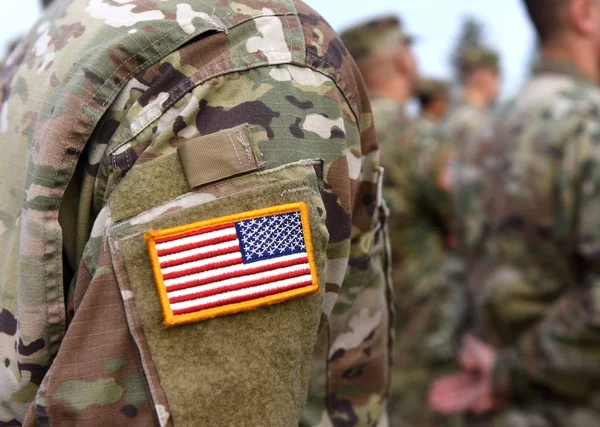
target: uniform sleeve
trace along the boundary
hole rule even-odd
[[[575,177],[577,187],[563,194],[565,200],[574,201],[573,217],[574,231],[570,244],[571,264],[576,270],[573,274],[579,279],[548,311],[545,317],[523,335],[514,347],[501,352],[495,367],[494,379],[496,392],[500,395],[514,396],[530,392],[535,388],[547,389],[564,398],[586,398],[595,387],[600,377],[600,304],[600,163],[594,153],[598,148],[600,137],[595,120],[587,125],[579,144],[572,144],[578,152],[567,152],[565,156],[566,161],[578,158],[571,166],[565,164],[561,172]]]
[[[537,387],[549,389],[557,395],[567,398],[586,398],[594,388],[600,373],[597,362],[600,357],[600,281],[595,280],[588,288],[569,292],[537,326],[529,330],[514,347],[501,352],[495,367],[494,378],[495,391],[498,395],[513,397],[530,393]]]
[[[369,138],[369,118],[362,127],[333,80],[309,68],[290,65],[262,67],[216,76],[184,93],[147,84],[162,81],[149,73],[175,72],[163,63],[131,84],[134,96],[141,88],[142,96],[109,113],[105,122],[114,131],[99,165],[94,165],[93,205],[101,206],[85,249],[74,290],[73,317],[58,354],[31,409],[52,422],[84,423],[86,419],[100,417],[109,424],[162,425],[298,425],[308,397],[306,425],[317,424],[328,412],[335,414],[338,407],[326,407],[327,397],[336,392],[339,410],[356,412],[350,392],[366,381],[374,381],[385,395],[389,340],[385,246],[377,216],[376,193],[378,174],[377,144]],[[219,298],[231,297],[234,309],[220,310]],[[235,280],[243,276],[253,290],[246,295]],[[195,146],[186,156],[177,148],[192,140]],[[147,114],[165,105],[168,92],[170,106],[158,115]],[[136,130],[134,138],[118,140],[124,131]],[[208,260],[218,273],[204,273]],[[260,291],[261,303],[254,305],[252,296]],[[221,285],[227,288],[222,297],[214,292]],[[337,381],[325,388],[324,378]],[[355,368],[362,375],[345,376]]]

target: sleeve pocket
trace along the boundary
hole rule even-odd
[[[108,232],[112,259],[127,314],[129,328],[141,357],[155,406],[166,412],[177,426],[210,425],[287,426],[297,425],[306,396],[312,356],[321,314],[328,234],[325,225],[325,211],[320,193],[319,161],[304,161],[274,169],[246,175],[197,192],[189,193],[116,224]]]

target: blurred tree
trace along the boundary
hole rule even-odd
[[[481,47],[485,46],[485,30],[483,22],[472,16],[467,16],[463,18],[461,25],[461,29],[450,58],[452,67],[457,77],[460,75],[462,60],[466,51],[473,47]]]

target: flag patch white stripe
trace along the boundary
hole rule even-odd
[[[187,237],[180,239],[162,243],[157,243],[156,248],[158,251],[172,249],[182,246],[199,243],[209,240],[221,237],[230,236],[236,236],[236,230],[234,226],[223,230],[219,230],[195,236]]]
[[[310,274],[305,275],[260,286],[233,291],[194,300],[172,304],[171,307],[175,311],[192,308],[200,308],[206,305],[218,302],[226,302],[230,300],[234,300],[238,297],[248,296],[260,294],[266,291],[287,288],[291,285],[302,284],[306,282],[310,283],[312,278]]]
[[[164,280],[164,283],[167,288],[177,285],[192,281],[205,279],[230,273],[238,273],[241,275],[245,272],[258,268],[289,261],[305,258],[308,255],[305,253],[300,253],[278,258],[270,259],[249,264],[236,265],[227,267],[214,269],[173,279]],[[180,272],[204,266],[213,262],[217,262],[221,260],[241,258],[241,255],[236,253],[185,264],[178,266],[163,269],[165,275],[172,272]],[[236,254],[235,258],[231,256]]]
[[[158,258],[160,263],[163,264],[167,262],[175,261],[195,256],[219,251],[219,250],[231,248],[239,246],[239,242],[236,238],[236,240],[228,242],[212,245],[191,250],[184,251],[177,253],[169,255],[161,256]]]
[[[267,280],[276,276],[297,272],[304,271],[310,268],[308,262],[303,264],[281,268],[261,273],[253,274],[220,281],[205,285],[198,286],[176,291],[168,292],[168,297],[172,298],[192,295],[201,291],[207,291],[219,289],[223,289],[224,292],[230,287],[260,280]]]

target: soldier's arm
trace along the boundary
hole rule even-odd
[[[84,191],[97,215],[81,261],[74,290],[72,320],[58,354],[39,391],[27,422],[45,418],[56,424],[100,417],[107,422],[171,425],[297,425],[308,395],[303,423],[313,425],[340,417],[361,423],[381,417],[388,376],[389,291],[385,271],[385,247],[377,203],[378,155],[364,89],[344,48],[319,16],[299,4],[306,40],[299,40],[297,31],[281,32],[299,23],[284,16],[267,16],[191,43],[132,79],[102,123],[88,149]],[[192,272],[195,285],[179,273],[172,242],[233,223],[239,239],[253,238],[238,231],[238,222],[298,211],[302,227],[282,226],[281,241],[301,229],[307,252],[307,293],[296,287],[277,292],[260,283],[265,297],[256,305],[241,292],[232,310],[217,304],[212,291],[193,294],[187,291],[206,282],[202,269]],[[272,264],[267,256],[253,279],[270,283],[263,267]],[[218,264],[224,273],[219,282],[230,280],[238,267]],[[282,281],[291,280],[297,265],[288,264]],[[194,141],[187,153],[176,149]],[[193,306],[198,298],[208,306]],[[105,149],[98,160],[97,146]],[[318,31],[319,40],[310,39]]]
[[[581,128],[585,130],[577,145],[574,140],[564,157],[569,164],[563,165],[562,173],[569,175],[577,185],[562,196],[564,201],[572,201],[572,222],[574,230],[570,253],[573,265],[579,278],[578,283],[573,283],[571,289],[556,302],[545,317],[525,334],[514,347],[501,353],[496,364],[495,383],[497,394],[510,396],[530,392],[533,387],[542,387],[567,398],[586,398],[597,385],[600,374],[600,301],[600,163],[594,153],[597,152],[600,141],[597,118]]]

